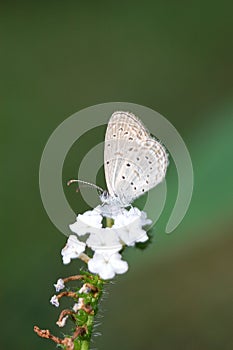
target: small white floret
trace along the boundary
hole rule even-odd
[[[97,233],[93,234],[90,235],[86,242],[87,244],[92,250],[97,252],[97,251],[101,252],[108,251],[112,253],[120,251],[122,249],[122,245],[119,240],[119,238],[116,232],[111,228],[106,227],[108,228],[103,228],[98,231]]]
[[[79,298],[78,301],[78,303],[75,303],[73,307],[73,311],[75,312],[79,312],[77,311],[80,310],[85,306],[84,299],[85,298]]]
[[[68,315],[67,315],[63,317],[61,321],[57,321],[56,324],[60,327],[64,327],[66,323],[67,318],[68,320]]]
[[[74,259],[79,257],[81,253],[83,253],[85,250],[86,244],[82,242],[79,241],[75,235],[70,235],[72,236],[69,236],[66,246],[62,249],[61,253],[63,258],[63,263],[66,264],[70,263],[71,259]]]
[[[56,284],[54,284],[54,286],[56,290],[56,292],[58,292],[66,287],[65,286],[63,279],[59,278],[61,279],[58,279]]]
[[[56,295],[55,295],[50,299],[50,303],[55,306],[58,307],[59,307],[59,301]]]
[[[149,238],[146,233],[146,231],[142,227],[150,224],[153,222],[149,219],[147,219],[146,213],[141,211],[137,208],[132,208],[128,211],[123,209],[122,212],[114,217],[114,224],[112,228],[116,230],[119,237],[122,242],[123,243],[129,246],[134,246],[136,242],[145,242]]]
[[[91,210],[93,211],[88,211],[82,214],[79,214],[76,219],[76,222],[70,225],[69,226],[71,230],[72,231],[78,235],[81,236],[87,234],[94,233],[99,230],[98,229],[102,228],[102,222],[103,218],[99,212],[95,209]]]
[[[111,253],[107,252],[101,253],[97,251],[93,254],[93,258],[89,260],[88,265],[89,271],[93,273],[98,273],[101,278],[106,280],[108,279],[112,279],[115,275],[116,274],[121,274],[125,273],[128,269],[128,265],[127,262],[121,260],[122,256],[118,253]]]
[[[79,290],[78,293],[83,294],[81,293],[87,294],[91,292],[91,288],[87,286],[86,282]]]

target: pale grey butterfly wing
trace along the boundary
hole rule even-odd
[[[155,186],[164,179],[168,163],[168,158],[164,147],[156,140],[152,138],[140,120],[134,114],[127,112],[120,111],[113,113],[109,121],[105,138],[105,145],[104,158],[105,174],[107,186],[110,197],[114,198],[122,206],[127,206],[140,196]]]
[[[130,198],[134,196],[129,185],[134,179],[135,175],[132,171],[131,163],[126,162],[128,159],[132,161],[132,150],[136,153],[139,151],[139,143],[148,138],[149,134],[140,122],[132,113],[124,112],[114,112],[109,121],[105,137],[105,150],[104,152],[105,174],[108,191],[111,197],[119,196],[119,202],[127,204],[133,200]]]

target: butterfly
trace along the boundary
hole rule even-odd
[[[104,170],[107,187],[107,191],[95,185],[93,186],[101,192],[100,199],[105,204],[109,204],[121,207],[128,207],[136,199],[160,183],[165,177],[168,164],[168,156],[165,148],[158,140],[151,136],[141,121],[132,112],[116,111],[111,116],[107,126],[105,137],[104,160]],[[72,182],[80,182],[86,184],[93,185],[87,182],[79,180],[71,180],[68,184]]]

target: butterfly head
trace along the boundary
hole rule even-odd
[[[122,203],[120,199],[117,194],[112,195],[111,196],[107,190],[104,190],[99,196],[102,203],[108,205],[112,205],[116,206],[120,208],[121,207],[125,207],[126,205]]]
[[[109,194],[107,190],[104,190],[100,195],[100,199],[102,203],[108,203],[110,198]]]

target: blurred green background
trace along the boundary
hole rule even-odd
[[[59,311],[47,302],[54,293],[53,284],[57,278],[77,272],[79,265],[77,261],[67,266],[61,264],[60,249],[65,245],[65,238],[50,222],[41,202],[38,181],[38,172],[41,155],[48,138],[55,128],[70,115],[83,108],[99,103],[114,101],[125,101],[147,106],[165,115],[180,133],[189,149],[194,165],[195,186],[191,206],[181,225],[170,236],[164,233],[165,225],[174,204],[177,188],[177,176],[173,163],[169,169],[167,205],[156,226],[154,242],[143,252],[136,249],[127,250],[124,257],[130,262],[130,270],[107,289],[109,293],[101,305],[104,316],[98,329],[104,336],[95,338],[91,348],[106,349],[125,349],[195,350],[220,349],[229,350],[233,348],[232,318],[233,311],[232,244],[232,201],[233,29],[233,6],[231,1],[159,1],[82,2],[78,1],[2,2],[0,6],[1,50],[1,176],[1,286],[0,291],[1,313],[1,347],[5,349],[55,349],[54,343],[38,338],[33,332],[33,325],[51,329],[57,335],[61,334],[55,323]],[[73,177],[82,157],[104,134],[103,127],[99,132],[93,131],[83,136],[75,146],[76,156],[68,157],[64,169],[64,180]],[[78,195],[66,190],[68,198],[78,213],[86,209]]]

